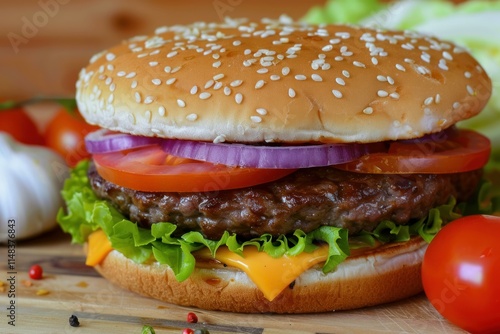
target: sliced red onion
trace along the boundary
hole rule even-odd
[[[293,146],[264,146],[237,144],[200,142],[194,141],[167,139],[162,142],[162,148],[168,153],[176,156],[231,166],[262,168],[290,169],[326,166],[349,162],[362,156],[369,153],[379,152],[387,150],[387,146],[382,143],[364,144],[328,144]]]
[[[163,139],[154,137],[147,137],[113,132],[106,129],[101,129],[90,133],[85,138],[85,143],[87,151],[92,154],[105,153],[113,152],[141,147],[148,146],[160,143]]]

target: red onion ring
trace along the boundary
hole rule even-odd
[[[129,149],[153,145],[162,142],[162,138],[139,136],[113,132],[106,129],[101,129],[90,133],[85,138],[85,143],[87,151],[92,154],[116,152]]]
[[[166,139],[161,143],[162,149],[168,153],[176,156],[231,166],[259,168],[289,169],[315,167],[333,165],[351,161],[369,153],[379,152],[387,150],[387,146],[383,143],[363,144],[328,144],[312,145],[290,146],[263,146],[239,144],[217,143],[190,141],[182,140]]]

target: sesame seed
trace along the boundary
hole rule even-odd
[[[199,94],[199,98],[203,100],[207,99],[211,97],[211,94],[208,92],[201,92],[203,93]]]
[[[324,52],[331,51],[333,49],[333,45],[329,44],[331,45],[327,45],[322,48],[322,51],[326,51]]]
[[[265,81],[263,80],[259,80],[255,85],[255,89],[259,89],[263,87],[265,83]]]
[[[171,67],[170,66],[166,66],[164,69],[165,72],[167,73],[171,73]]]
[[[164,116],[166,114],[166,110],[164,106],[160,106],[158,109],[158,112],[160,116]]]
[[[454,109],[457,109],[462,105],[458,102],[454,102],[452,106]]]
[[[330,67],[330,64],[326,63],[322,65],[321,68],[322,70],[326,70],[330,69],[331,65]]]
[[[378,65],[378,59],[374,57],[372,57],[371,60],[374,65]]]
[[[266,68],[261,68],[257,70],[257,73],[262,74],[268,73],[268,69]]]
[[[135,89],[138,85],[138,83],[135,79],[133,82],[132,80],[131,87],[133,89]]]
[[[223,82],[217,81],[213,87],[214,90],[217,90],[221,88],[223,84],[221,83]]]
[[[472,75],[469,71],[465,71],[467,72],[464,72],[464,76],[467,78],[471,78],[472,76]]]
[[[311,77],[313,80],[314,81],[319,82],[323,81],[323,79],[320,75],[316,74],[312,74]]]
[[[418,66],[416,67],[417,71],[418,72],[423,75],[427,74],[429,72],[427,68],[423,66]]]
[[[237,40],[236,40],[232,42],[233,46],[237,46],[241,45],[241,41]]]
[[[329,43],[333,45],[336,44],[340,43],[341,40],[338,38],[333,38],[335,39],[331,39],[330,38]]]
[[[249,49],[247,49],[244,51],[244,55],[248,55],[252,53],[253,52]]]
[[[225,136],[223,135],[218,135],[213,141],[213,143],[220,143],[225,142]]]
[[[124,77],[126,74],[126,72],[124,71],[119,71],[116,75],[119,77]]]
[[[108,103],[113,103],[114,98],[114,94],[110,94],[108,97]]]
[[[250,116],[251,121],[256,122],[254,123],[258,123],[262,122],[262,118],[259,116]]]
[[[469,85],[466,86],[467,92],[471,95],[475,95],[475,92],[473,88]]]
[[[445,62],[441,62],[441,60],[438,65],[439,68],[446,71],[448,70],[448,67]]]
[[[187,115],[186,118],[187,120],[192,121],[196,121],[198,117],[198,115],[194,113]]]
[[[213,79],[208,80],[205,84],[204,87],[206,89],[207,89],[213,86],[215,82]]]
[[[179,107],[184,108],[186,105],[185,101],[184,101],[181,99],[177,99],[177,103]]]
[[[406,70],[401,64],[397,64],[395,65],[396,69],[397,69],[403,72],[407,71]]]
[[[181,68],[180,66],[176,66],[178,67],[174,67],[171,71],[170,73],[173,74],[179,71]]]
[[[434,98],[433,97],[429,97],[424,100],[424,105],[430,105],[434,100]]]
[[[385,76],[381,75],[377,75],[377,80],[381,82],[386,82],[387,80],[387,78]]]
[[[308,78],[304,75],[300,75],[302,74],[298,75],[295,75],[295,79],[301,81],[305,80]]]
[[[289,74],[290,72],[290,68],[288,67],[283,67],[281,73],[282,71],[282,75],[285,76]]]
[[[280,76],[278,75],[271,75],[270,78],[273,82],[274,81],[280,80]]]
[[[218,74],[214,76],[213,77],[214,80],[219,80],[223,78],[224,78],[225,75],[221,73],[219,74]]]
[[[154,67],[158,65],[158,62],[154,61],[150,62],[149,61],[149,65],[152,67]]]
[[[134,97],[135,97],[135,101],[138,103],[141,103],[141,96],[139,92],[135,92]]]
[[[344,86],[345,85],[345,81],[341,78],[339,77],[338,76],[335,80],[337,84]]]
[[[387,80],[390,85],[394,85],[395,82],[393,78],[389,76],[387,76]]]
[[[365,68],[366,67],[365,64],[362,63],[358,61],[353,61],[353,65],[357,67]]]
[[[110,85],[112,83],[113,79],[111,77],[107,77],[109,78],[106,78],[105,83],[106,85]]]
[[[371,107],[365,107],[367,108],[363,109],[363,113],[368,115],[373,113],[373,108]]]
[[[152,83],[155,85],[157,85],[157,86],[161,84],[161,80],[156,78],[154,79],[152,79]]]
[[[115,59],[117,57],[112,53],[107,53],[105,57],[107,61],[111,61]]]
[[[383,90],[379,90],[377,93],[378,96],[381,97],[386,97],[390,94],[387,91]]]
[[[344,77],[349,78],[350,77],[350,73],[346,70],[343,70],[342,73],[344,76]]]
[[[154,101],[154,97],[152,96],[148,96],[144,99],[144,103],[147,104],[149,104],[153,102]]]
[[[341,56],[337,56],[333,59],[336,61],[342,61],[344,58]]]
[[[396,92],[394,92],[389,95],[389,96],[394,99],[396,99],[396,100],[400,98],[400,95]]]
[[[337,98],[341,98],[343,97],[342,93],[338,90],[334,90],[336,89],[332,90],[333,95]]]
[[[241,85],[243,81],[241,80],[235,80],[231,82],[230,85],[232,87],[237,87]]]
[[[179,53],[176,51],[172,51],[167,54],[167,58],[171,58],[177,55]]]
[[[263,108],[258,108],[257,107],[256,112],[261,115],[265,115],[267,114],[267,110]]]
[[[176,80],[176,78],[171,78],[167,80],[166,83],[168,85],[169,85],[173,84]]]
[[[215,68],[219,68],[221,65],[221,61],[217,61],[215,62],[211,65]]]
[[[423,52],[421,55],[421,59],[426,62],[429,63],[430,63],[430,55],[427,53]]]
[[[439,93],[437,95],[436,93],[435,99],[435,103],[438,104],[440,103],[441,99],[441,97]]]
[[[449,52],[445,51],[443,51],[442,54],[443,58],[444,58],[451,61],[452,59],[453,61],[453,58]]]
[[[232,92],[230,88],[226,86],[227,87],[224,87],[223,91],[226,96],[229,96],[231,93]]]
[[[136,72],[131,72],[127,74],[126,77],[127,78],[131,79],[129,78],[134,78],[136,76]]]
[[[293,88],[289,88],[288,93],[289,97],[294,98],[296,95],[296,93],[294,89]]]
[[[237,104],[241,104],[243,100],[243,95],[241,93],[237,93],[235,96],[235,101]]]

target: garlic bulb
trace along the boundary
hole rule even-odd
[[[60,193],[64,179],[62,171],[66,169],[64,161],[59,155],[47,148],[39,146],[25,145],[17,142],[6,133],[0,132],[0,243],[4,243],[8,240],[18,240],[32,237],[49,230],[56,226],[56,216],[59,209],[62,205],[62,199]]]

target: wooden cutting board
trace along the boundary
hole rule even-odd
[[[238,314],[202,310],[177,306],[146,298],[118,288],[100,277],[93,269],[84,265],[84,258],[81,245],[70,245],[70,238],[59,230],[59,228],[32,240],[18,242],[15,248],[15,267],[14,274],[10,274],[7,259],[7,245],[1,245],[0,280],[4,284],[0,288],[0,302],[1,308],[0,333],[141,333],[142,326],[146,324],[151,325],[157,333],[181,333],[184,328],[205,328],[211,333],[262,333],[266,334],[285,333],[432,333],[465,333],[442,318],[432,307],[423,294],[400,302],[358,310],[306,315]],[[40,264],[44,270],[43,280],[29,280],[28,269],[33,264]],[[15,303],[15,327],[8,324],[10,311],[6,308],[13,299]],[[15,298],[9,297],[10,284],[7,280],[11,276],[16,276]],[[199,319],[198,325],[186,323],[187,312],[195,312]],[[72,314],[77,315],[81,326],[77,328],[69,326],[69,318]]]

